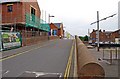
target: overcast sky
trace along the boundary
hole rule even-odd
[[[48,14],[53,15],[56,17],[52,17],[51,16],[50,21],[54,23],[62,22],[65,28],[64,29],[69,32],[73,35],[79,35],[83,36],[88,34],[88,30],[89,28],[91,33],[92,29],[96,29],[96,24],[92,25],[89,24],[97,20],[97,11],[99,11],[100,19],[101,19],[114,14],[117,13],[117,15],[104,21],[100,22],[100,27],[102,30],[113,31],[118,29],[118,18],[117,20],[118,14],[118,3],[120,0],[38,0],[39,5],[42,12],[42,17],[45,21],[45,17],[47,22],[48,22]],[[46,18],[45,16],[46,14]]]

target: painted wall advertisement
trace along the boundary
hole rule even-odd
[[[18,47],[21,46],[21,36],[19,32],[3,32],[1,33],[2,41],[2,45],[3,51],[5,49],[9,49],[14,47]]]

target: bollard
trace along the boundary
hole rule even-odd
[[[77,60],[78,58],[77,62],[78,60],[78,69],[77,67],[78,71],[78,77],[81,79],[94,79],[100,77],[101,78],[102,76],[102,79],[105,75],[105,72],[103,68],[100,64],[91,54],[88,50],[87,48],[83,43],[78,37],[76,37],[77,42],[78,54],[77,52],[78,57]]]
[[[104,58],[104,47],[103,49],[103,60]]]

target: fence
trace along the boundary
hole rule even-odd
[[[49,24],[46,23],[46,22],[32,14],[26,13],[26,27],[32,27],[43,30],[49,32],[50,31],[50,27]]]
[[[108,64],[113,64],[114,63],[113,60],[118,60],[120,58],[118,57],[120,52],[120,47],[111,47],[109,48],[105,47],[100,48],[102,49],[103,57],[102,56],[103,60],[106,60],[110,63]]]

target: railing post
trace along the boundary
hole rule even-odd
[[[103,48],[103,60],[104,58],[104,46]]]
[[[116,56],[116,60],[117,58],[117,54],[118,56],[117,51],[117,46],[115,50]]]
[[[110,64],[112,64],[112,48],[110,51]]]

